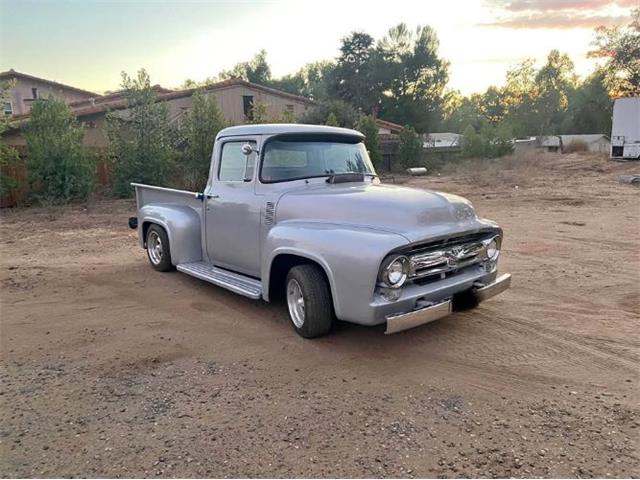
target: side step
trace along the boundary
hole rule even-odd
[[[262,295],[262,285],[260,281],[256,279],[215,267],[205,262],[182,263],[176,266],[177,270],[192,276],[229,290],[247,297],[254,299],[259,299]]]

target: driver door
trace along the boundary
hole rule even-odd
[[[260,196],[255,195],[256,159],[257,138],[244,138],[224,141],[220,146],[219,157],[211,184],[205,198],[206,204],[206,245],[208,257],[214,265],[256,277],[260,275],[259,235],[260,231]],[[242,146],[248,143],[255,149],[249,156],[242,153]]]

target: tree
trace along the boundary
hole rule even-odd
[[[311,98],[318,101],[322,101],[328,99],[329,94],[328,87],[329,78],[335,66],[332,62],[326,61],[320,61],[307,64],[294,74],[284,76],[279,79],[271,79],[269,86],[291,93]]]
[[[11,170],[20,160],[18,153],[14,148],[0,141],[0,197],[7,195],[10,191],[18,186],[18,183],[13,175],[11,175]],[[0,100],[3,104],[8,100],[9,92],[15,85],[15,80],[12,81],[0,83]],[[0,138],[8,130],[12,127],[11,117],[7,116],[0,116]]]
[[[354,107],[344,101],[338,100],[328,100],[330,101],[321,102],[303,114],[298,123],[322,125],[326,124],[332,115],[332,123],[334,120],[337,126],[348,128],[355,128],[358,123],[359,117],[358,113]]]
[[[185,143],[182,166],[183,172],[183,179],[187,188],[200,190],[206,182],[208,175],[215,138],[218,132],[226,126],[226,122],[222,113],[218,107],[216,99],[213,95],[206,96],[200,91],[196,91],[192,97],[192,108],[187,112],[181,127],[181,133]]]
[[[401,131],[399,135],[399,159],[402,166],[407,167],[415,166],[421,162],[423,155],[423,143],[413,127],[409,126],[405,126]]]
[[[263,85],[268,85],[271,80],[271,70],[266,58],[267,54],[265,50],[260,50],[251,60],[244,62],[237,63],[231,70],[220,72],[218,76],[221,80],[225,80],[235,78],[240,78],[247,81]]]
[[[165,102],[157,102],[155,93],[152,89],[149,76],[143,68],[134,79],[123,72],[121,86],[124,91],[127,102],[127,110],[111,112],[107,115],[107,133],[110,145],[110,152],[114,163],[113,182],[113,193],[121,198],[132,195],[131,182],[158,184],[166,184],[173,169],[175,152],[171,141],[172,135],[168,120],[168,111]]]
[[[625,27],[613,27],[609,28],[601,26],[596,29],[595,37],[592,44],[595,48],[590,54],[591,57],[600,58],[606,58],[607,62],[603,70],[606,74],[606,82],[611,96],[635,96],[640,95],[640,6],[632,11],[631,22]]]
[[[576,80],[573,63],[566,54],[562,54],[557,50],[553,50],[548,54],[547,62],[537,73],[535,79],[536,97],[534,101],[534,110],[532,114],[537,118],[537,135],[558,133],[562,118],[568,107],[568,100],[575,87]]]
[[[410,124],[419,132],[423,133],[433,129],[441,120],[443,95],[448,78],[449,63],[438,56],[439,42],[436,32],[430,26],[418,26],[413,32],[402,23],[389,30],[388,34],[379,41],[376,47],[374,84],[379,86],[381,95],[380,116],[400,124]]]
[[[375,82],[374,73],[374,57],[375,53],[373,37],[363,32],[353,32],[348,36],[343,38],[339,56],[335,67],[331,72],[329,82],[329,90],[331,95],[352,105],[363,113],[376,114],[381,92]]]
[[[64,101],[53,98],[42,98],[33,102],[30,119],[25,132],[27,151],[27,163],[31,191],[37,200],[48,202],[66,202],[76,199],[85,199],[91,190],[94,173],[94,162],[82,145],[84,132]]]
[[[369,157],[376,168],[382,168],[382,153],[378,133],[378,127],[374,118],[369,115],[364,115],[360,117],[356,128],[365,135],[365,145],[369,153]]]
[[[569,105],[563,122],[561,126],[561,133],[570,134],[578,132],[583,133],[589,133],[610,132],[613,103],[608,93],[607,72],[602,69],[597,69],[578,86],[569,98]]]
[[[332,112],[330,112],[325,122],[325,125],[330,126],[339,126],[338,123],[338,121],[334,113]]]

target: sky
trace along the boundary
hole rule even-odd
[[[419,25],[430,25],[437,31],[440,41],[440,55],[451,62],[449,87],[465,94],[483,91],[489,86],[503,84],[506,70],[527,58],[533,58],[542,63],[550,50],[556,48],[570,55],[575,64],[577,73],[584,76],[594,68],[594,61],[586,56],[596,26],[628,23],[631,9],[640,4],[640,0],[427,0],[417,1],[305,0],[237,1],[189,0],[0,0],[0,71],[12,69],[100,93],[118,88],[122,70],[132,74],[141,68],[148,69],[152,82],[168,87],[179,87],[185,79],[202,80],[251,57],[261,49],[266,49],[274,77],[296,72],[305,63],[337,57],[341,39],[353,31],[365,31],[378,40],[391,27],[403,21],[412,29]]]

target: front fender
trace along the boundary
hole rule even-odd
[[[138,226],[140,241],[143,248],[145,243],[144,233],[149,224],[158,224],[165,229],[169,238],[172,262],[175,265],[191,262],[197,262],[202,260],[201,232],[201,221],[200,216],[192,207],[177,205],[146,205],[139,210],[138,219]]]
[[[289,254],[301,256],[317,263],[323,268],[328,278],[337,317],[343,320],[356,321],[368,307],[373,295],[380,264],[386,255],[392,250],[407,244],[407,239],[400,235],[371,228],[340,225],[315,222],[287,221],[276,225],[267,233],[263,247],[261,267],[264,299],[268,300],[269,285],[272,263],[279,254]]]

